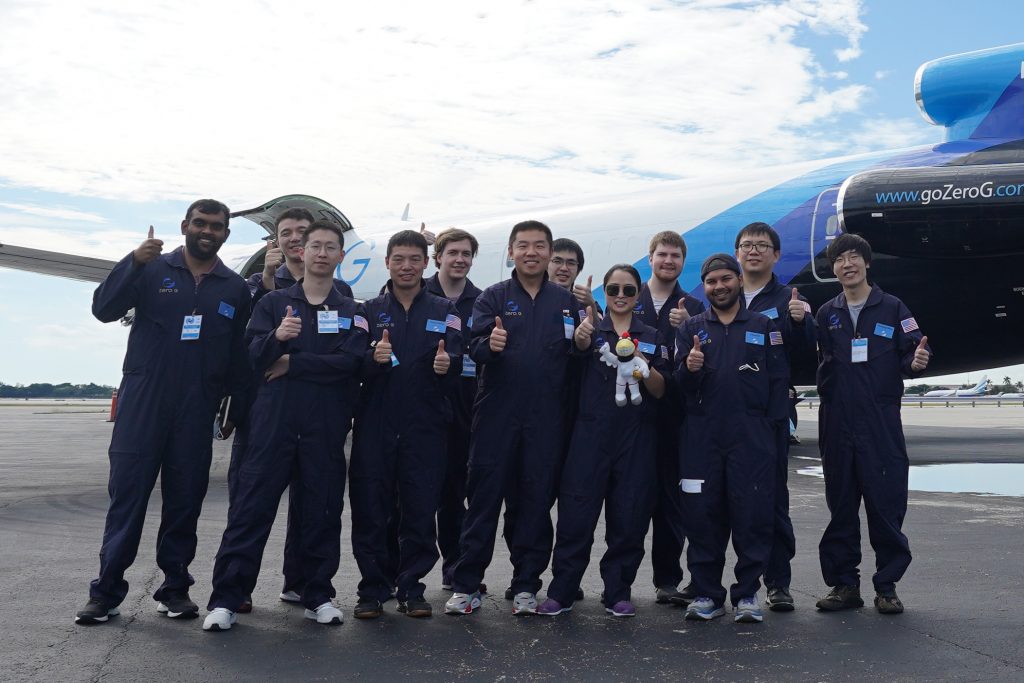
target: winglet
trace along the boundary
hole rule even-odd
[[[409,219],[410,204],[408,203],[407,203],[404,210],[402,214],[401,220],[404,221],[408,221]]]

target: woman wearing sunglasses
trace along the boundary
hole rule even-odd
[[[586,358],[580,398],[579,413],[559,488],[557,533],[552,566],[553,579],[537,614],[553,616],[570,610],[587,567],[601,509],[604,504],[607,550],[600,563],[604,586],[603,599],[607,612],[618,617],[635,616],[635,608],[630,599],[631,586],[644,554],[644,543],[655,498],[655,402],[664,394],[668,352],[659,332],[632,315],[641,285],[640,275],[631,264],[614,265],[604,277],[607,316],[596,322],[592,308],[574,334],[575,346]],[[601,348],[607,343],[612,353],[625,332],[638,346],[636,354],[644,356],[650,367],[650,376],[640,381],[642,402],[618,407],[615,400],[617,370],[602,360]]]

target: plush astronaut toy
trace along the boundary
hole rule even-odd
[[[628,387],[631,402],[635,405],[639,405],[642,401],[639,385],[639,380],[650,376],[649,366],[642,356],[635,356],[636,345],[625,331],[615,345],[615,354],[611,353],[609,342],[605,342],[599,349],[601,360],[611,367],[617,369],[615,401],[617,406],[622,407],[627,403],[626,393]]]

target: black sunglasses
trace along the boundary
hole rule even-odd
[[[628,284],[621,287],[621,291],[624,296],[628,297],[632,297],[636,295],[638,291],[637,286]],[[613,297],[619,296],[620,292],[620,285],[616,283],[605,285],[606,294]]]

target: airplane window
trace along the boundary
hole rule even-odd
[[[825,228],[826,237],[834,237],[838,230],[838,215],[830,215],[827,220]]]

